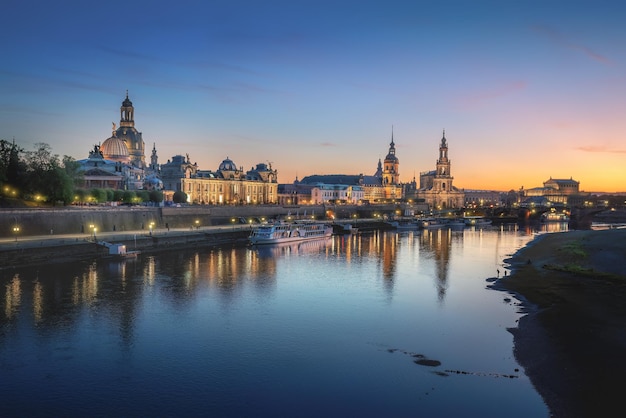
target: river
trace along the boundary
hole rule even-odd
[[[548,417],[547,408],[514,358],[512,335],[507,331],[520,318],[519,302],[508,294],[487,288],[488,279],[508,273],[504,260],[532,239],[535,231],[511,226],[397,233],[393,232],[334,236],[327,240],[263,248],[202,249],[142,255],[136,260],[60,264],[0,271],[4,299],[0,299],[0,416],[166,416],[439,417],[462,416],[499,417]]]

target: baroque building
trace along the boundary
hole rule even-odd
[[[118,143],[122,143],[126,148],[129,161],[134,167],[142,168],[146,168],[145,155],[145,144],[142,137],[142,133],[135,128],[134,115],[134,108],[132,103],[129,99],[127,90],[125,99],[120,108],[120,124],[117,130],[114,122],[113,125],[113,133],[112,137],[104,141],[102,145],[102,150],[105,158],[110,159],[115,156],[114,152],[118,150]],[[108,141],[112,141],[114,143],[109,147]]]
[[[187,196],[187,203],[196,204],[273,204],[278,202],[278,194],[277,171],[269,165],[261,163],[244,172],[243,167],[238,168],[234,162],[228,157],[222,161],[216,171],[206,170],[200,170],[196,163],[191,164],[188,154],[185,158],[179,154],[166,163],[161,165],[161,176],[165,189],[165,200],[171,201],[176,191],[184,192]]]
[[[451,175],[451,161],[448,156],[448,145],[444,130],[439,149],[439,157],[436,163],[436,169],[431,171],[420,173],[420,187],[415,194],[417,199],[423,199],[429,206],[433,210],[441,210],[455,208],[462,208],[464,205],[464,192],[453,185],[453,178]]]
[[[571,177],[568,179],[554,179],[551,177],[543,183],[543,187],[539,187],[528,189],[521,189],[520,193],[522,201],[520,206],[550,206],[554,205],[571,206],[576,206],[581,205],[583,201],[589,197],[589,193],[580,192],[580,182],[575,180]]]
[[[120,124],[118,128],[114,122],[110,137],[103,141],[101,145],[96,145],[89,153],[89,158],[78,161],[83,172],[84,180],[83,188],[108,188],[130,190],[154,189],[159,190],[163,187],[158,175],[158,158],[155,145],[153,149],[150,166],[146,166],[145,159],[145,146],[141,133],[135,128],[133,103],[129,100],[128,90],[120,108]]]
[[[304,177],[301,181],[296,180],[293,185],[281,185],[280,194],[280,200],[285,201],[316,204],[331,201],[347,203],[374,203],[402,199],[403,187],[399,181],[399,160],[395,154],[395,146],[392,129],[391,141],[387,155],[382,163],[379,158],[377,169],[373,175],[347,175],[343,174],[325,175],[313,175]]]

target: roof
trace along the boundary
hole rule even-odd
[[[382,184],[381,179],[375,176],[357,175],[350,175],[335,174],[331,175],[313,175],[304,177],[300,182],[302,184],[316,184],[321,183],[321,184],[344,185],[354,185],[358,186],[363,185],[374,186]]]

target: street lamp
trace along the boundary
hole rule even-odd
[[[231,218],[231,222],[233,227],[233,231],[235,228],[235,224],[236,220],[235,218]]]
[[[150,236],[152,236],[152,231],[154,226],[154,222],[150,222],[149,227],[150,232]]]
[[[13,228],[13,232],[15,233],[15,242],[19,241],[18,240],[18,234],[20,230],[19,226],[15,225]]]
[[[195,222],[196,229],[199,229],[199,220],[196,219]]]
[[[94,242],[95,240],[95,236],[96,238],[95,232],[96,234],[96,228],[94,224],[90,224],[89,227],[92,231],[94,238]]]

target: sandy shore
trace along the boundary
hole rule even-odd
[[[577,231],[541,235],[509,260],[514,269],[513,274],[496,282],[493,287],[514,293],[524,301],[524,307],[529,313],[519,320],[518,328],[509,330],[514,334],[515,356],[548,406],[553,417],[593,417],[621,415],[623,389],[621,385],[626,378],[626,229],[598,231]]]

